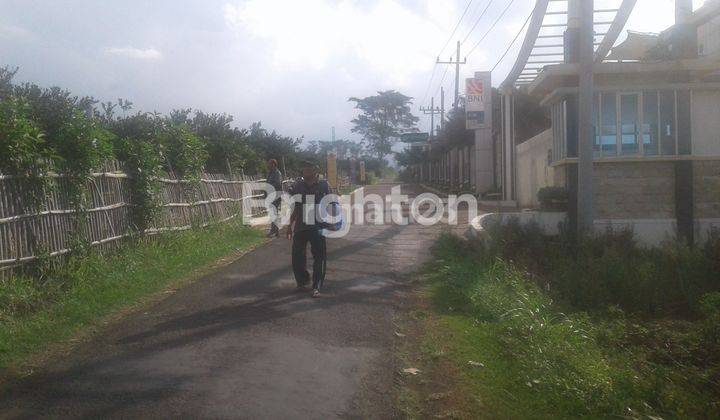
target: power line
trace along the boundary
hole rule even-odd
[[[445,79],[448,72],[448,70],[450,66],[448,64],[445,68],[445,70],[443,73],[438,86],[434,91],[433,93],[433,97],[437,95],[443,85]],[[436,68],[437,66],[437,62],[435,67]]]
[[[443,46],[437,55],[438,58],[442,54],[449,43],[452,39],[460,25],[463,19],[467,13],[474,0],[469,0],[462,14],[458,20],[452,32]],[[438,63],[436,62],[433,68],[433,71],[424,95],[423,98],[422,103],[425,103],[431,86],[434,78]]]
[[[455,26],[452,32],[445,43],[440,51],[437,55],[438,57],[442,54],[449,43],[452,39],[460,25],[467,12],[474,0],[469,0],[466,6],[464,11]]]
[[[439,84],[434,93],[434,95],[437,95],[438,92],[443,85],[443,84],[449,68],[450,68],[450,65],[449,65],[447,66],[446,66],[445,70]]]
[[[495,27],[504,16],[509,9],[511,7],[515,0],[510,0],[508,4],[502,12],[494,22],[488,30],[480,39],[470,50],[466,55],[470,55],[480,44]]]
[[[506,56],[528,24],[530,20],[534,13],[535,9],[533,9],[528,16],[523,25],[515,36],[510,44],[502,55],[498,61],[494,66],[491,71],[494,71],[503,60]]]
[[[476,20],[472,27],[463,40],[462,43],[463,44],[465,43],[481,20],[485,15],[489,8],[492,4],[494,0],[490,0],[480,15]]]
[[[457,55],[455,60],[451,59],[448,61],[440,61],[438,57],[437,64],[450,64],[455,65],[455,79],[456,77],[455,86],[456,86],[455,91],[455,95],[454,106],[456,109],[458,102],[459,95],[458,84],[459,86],[460,65],[463,65],[467,63],[466,57],[461,63],[460,58],[461,45],[460,41],[457,41]]]
[[[433,70],[424,94],[421,103],[423,103],[424,104],[426,100],[432,84],[437,68],[437,63],[435,63],[434,67],[433,65]]]

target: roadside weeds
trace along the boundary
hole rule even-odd
[[[85,261],[80,261],[70,274],[64,273],[70,279],[66,289],[53,296],[53,300],[27,314],[7,315],[0,328],[0,387],[29,375],[52,360],[66,355],[99,332],[129,315],[144,309],[172,295],[175,291],[232,262],[258,246],[267,242],[258,230],[234,225],[218,228],[184,232],[150,243],[139,244],[137,248],[125,249],[107,257],[92,256]]]

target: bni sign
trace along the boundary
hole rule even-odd
[[[491,128],[492,120],[492,97],[491,72],[477,72],[474,78],[466,79],[466,129],[471,130],[476,130],[486,128]]]

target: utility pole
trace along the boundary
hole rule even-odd
[[[455,60],[451,57],[449,61],[445,62],[440,60],[438,56],[437,60],[437,64],[442,64],[455,65],[455,95],[453,107],[458,108],[459,96],[460,67],[461,64],[466,64],[467,62],[466,57],[461,63],[460,58],[460,50],[461,44],[459,40],[457,43],[457,55]]]
[[[434,122],[434,116],[441,113],[440,109],[434,106],[434,97],[432,97],[431,100],[431,104],[430,108],[422,107],[421,106],[420,111],[424,113],[426,115],[430,115],[431,117],[431,122],[430,139],[434,138],[435,127]]]
[[[579,86],[578,109],[579,122],[578,133],[578,189],[577,193],[578,231],[579,237],[591,233],[593,228],[593,194],[592,190],[593,184],[593,118],[592,113],[593,109],[594,83],[593,69],[594,63],[594,0],[574,0],[579,26]]]
[[[441,86],[441,93],[440,120],[440,124],[441,130],[444,129],[445,119],[445,96],[444,87]]]

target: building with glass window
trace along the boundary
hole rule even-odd
[[[657,243],[669,238],[682,237],[695,242],[702,241],[711,229],[720,227],[720,16],[720,2],[713,0],[678,24],[660,34],[629,33],[627,39],[594,66],[594,124],[593,203],[596,230],[608,227],[631,227],[642,242]],[[510,176],[512,198],[525,208],[538,206],[537,193],[544,186],[566,187],[572,197],[577,188],[578,96],[578,65],[570,61],[542,67],[522,88],[532,95],[540,96],[551,114],[552,128],[517,146],[508,166],[513,172]],[[571,201],[569,212],[572,218],[573,206]]]

